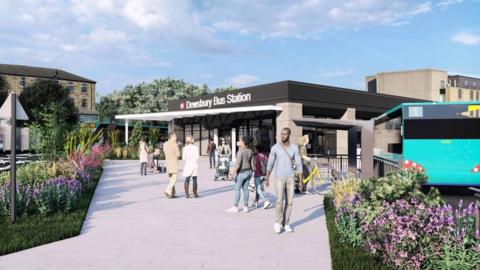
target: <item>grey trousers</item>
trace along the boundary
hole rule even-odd
[[[275,222],[284,225],[289,224],[289,220],[292,209],[292,205],[294,194],[294,177],[276,177],[275,182],[275,191],[276,195],[275,210],[276,218]]]

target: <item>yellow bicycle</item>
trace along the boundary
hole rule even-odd
[[[321,193],[322,185],[325,181],[326,180],[331,180],[333,179],[330,166],[327,164],[324,165],[322,164],[321,168],[319,167],[316,159],[312,159],[311,162],[313,162],[313,168],[310,172],[308,176],[304,178],[303,182],[305,186],[310,182],[312,189],[315,193]]]

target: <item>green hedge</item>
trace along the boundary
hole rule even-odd
[[[46,215],[40,214],[19,217],[16,224],[11,224],[8,219],[0,219],[0,256],[56,241],[61,240],[79,235],[89,207],[92,198],[102,172],[100,169],[96,174],[93,182],[81,196],[78,201],[75,210],[69,213],[65,213],[60,211],[55,213]]]
[[[341,243],[340,237],[335,224],[335,218],[336,212],[334,207],[332,198],[328,195],[324,197],[324,205],[326,213],[326,218],[329,235],[330,249],[331,253],[332,265],[333,270],[385,270],[389,269],[383,265],[371,255],[360,248],[355,248],[345,243]]]

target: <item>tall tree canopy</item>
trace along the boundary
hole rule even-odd
[[[8,96],[10,91],[8,82],[7,81],[1,74],[0,76],[0,106],[1,106]]]
[[[212,92],[205,84],[200,86],[194,85],[181,80],[167,78],[165,79],[158,79],[148,83],[142,83],[135,86],[127,85],[122,91],[115,91],[101,98],[100,102],[97,107],[99,112],[100,119],[104,121],[113,121],[114,115],[119,114],[146,113],[166,111],[168,101],[187,98],[193,96],[203,95]],[[230,87],[224,88],[229,90],[234,88]]]
[[[49,80],[39,80],[25,88],[19,97],[21,103],[29,117],[31,122],[35,122],[40,124],[44,124],[44,120],[41,116],[42,113],[54,113],[58,118],[60,120],[72,125],[76,124],[78,120],[78,110],[75,106],[74,100],[70,97],[68,89],[55,81]],[[52,108],[57,108],[53,112]]]

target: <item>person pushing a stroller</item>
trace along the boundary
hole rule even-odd
[[[217,150],[218,155],[217,159],[217,163],[215,177],[214,181],[219,180],[227,180],[228,178],[230,166],[231,152],[230,146],[229,145],[225,143],[225,140],[222,136],[220,139],[220,144]]]

